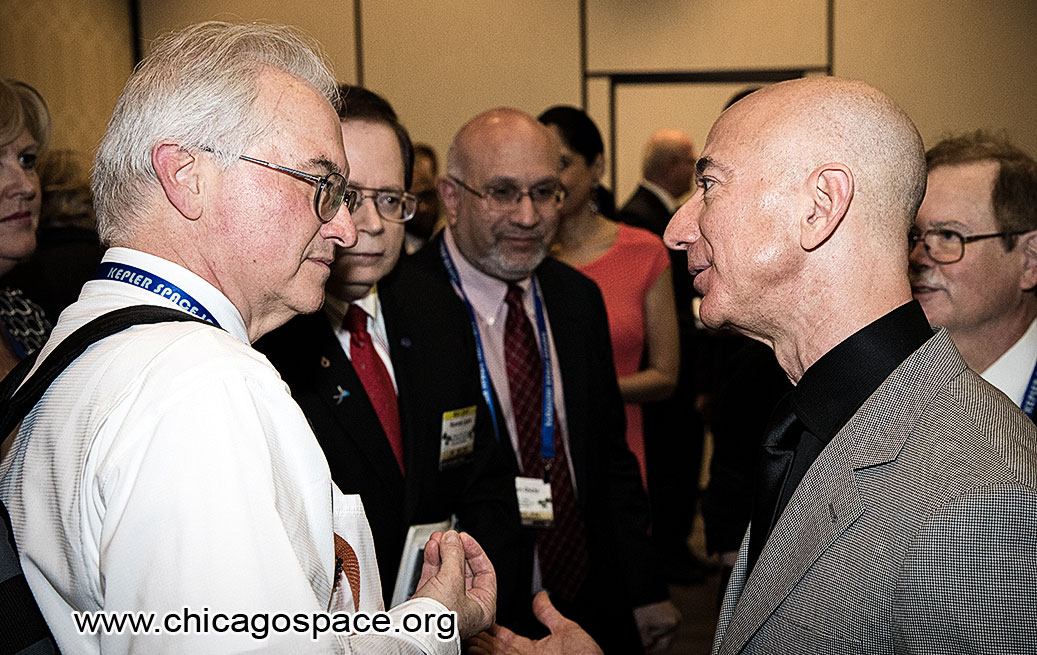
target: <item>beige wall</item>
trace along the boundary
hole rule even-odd
[[[578,0],[553,0],[437,2],[422,0],[361,0],[364,84],[390,98],[415,138],[430,142],[442,155],[459,124],[480,110],[506,103],[536,114],[553,103],[579,104],[581,96]],[[1037,154],[1035,36],[1037,16],[1032,0],[834,0],[834,73],[864,79],[887,91],[913,116],[928,144],[945,132],[979,127],[1004,128],[1027,149]],[[587,0],[589,72],[704,71],[767,68],[823,68],[827,63],[827,0],[649,0]],[[92,149],[98,141],[119,89],[132,64],[127,0],[0,0],[0,70],[4,76],[24,78],[42,91],[55,111],[55,145]],[[293,23],[320,42],[343,82],[358,78],[354,26],[355,0],[313,0],[303,4],[271,0],[139,0],[142,36],[147,39],[168,28],[211,17]],[[618,199],[622,201],[638,180],[642,142],[657,127],[685,128],[701,148],[708,127],[738,84],[689,85],[619,86],[616,95]],[[596,78],[588,82],[588,110],[608,137],[610,108],[607,80]]]
[[[868,0],[836,0],[834,74],[863,79],[886,91],[913,117],[928,147],[946,133],[977,128],[1004,129],[1030,153],[1037,156],[1037,4],[1032,0],[961,0],[950,2],[872,2]]]
[[[363,9],[365,85],[391,100],[414,139],[431,143],[442,159],[453,135],[465,121],[484,109],[502,105],[513,106],[536,115],[553,104],[579,104],[581,75],[579,58],[577,2],[550,0],[438,2],[423,0],[397,0],[393,2],[370,0],[361,3]]]
[[[0,0],[0,76],[22,80],[38,89],[50,107],[54,125],[51,147],[78,150],[92,157],[123,85],[134,64],[131,43],[131,27],[125,0],[79,0],[72,2],[61,0]]]
[[[824,65],[826,43],[825,32],[826,0],[650,0],[643,2],[624,0],[588,0],[588,67],[594,71],[686,70],[693,71],[757,68],[763,65],[770,68],[797,68]]]
[[[141,37],[145,41],[143,51],[147,53],[147,42],[163,31],[206,20],[224,20],[233,22],[252,21],[287,24],[297,27],[306,37],[317,42],[342,81],[355,82],[355,46],[352,2],[335,2],[328,0],[300,3],[277,0],[178,0],[174,2],[167,0],[139,0],[140,11]]]

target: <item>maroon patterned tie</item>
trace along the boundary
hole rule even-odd
[[[402,439],[397,396],[387,369],[373,346],[367,327],[367,313],[356,304],[350,304],[343,322],[343,328],[350,333],[350,360],[381,423],[401,472],[405,472]]]
[[[544,478],[544,460],[541,454],[542,398],[543,389],[542,362],[535,334],[523,307],[523,289],[516,284],[510,284],[506,295],[507,313],[505,328],[505,357],[512,408],[517,430],[523,474],[528,477]],[[572,484],[566,447],[555,420],[555,457],[549,473],[554,519],[553,527],[537,529],[537,544],[544,586],[565,602],[572,602],[586,577],[588,566],[587,546]]]

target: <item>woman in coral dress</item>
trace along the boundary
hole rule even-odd
[[[647,480],[641,410],[641,402],[662,400],[671,396],[676,385],[680,360],[678,331],[668,253],[661,240],[649,231],[609,220],[600,214],[591,199],[604,170],[603,143],[598,129],[585,113],[575,108],[560,106],[545,111],[538,119],[553,130],[560,139],[563,159],[561,177],[568,191],[561,213],[561,219],[551,255],[578,269],[597,283],[604,297],[619,387],[626,406],[626,434],[629,447],[638,459],[643,481]]]

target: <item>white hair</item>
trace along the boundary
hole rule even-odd
[[[103,243],[122,242],[146,216],[146,200],[159,183],[151,161],[151,150],[164,139],[179,143],[182,147],[211,149],[221,166],[229,166],[263,131],[252,108],[259,94],[258,76],[266,69],[282,70],[311,84],[337,107],[339,101],[335,78],[316,49],[287,27],[263,24],[234,24],[214,21],[201,23],[167,34],[155,42],[149,55],[139,63],[122,92],[95,157],[92,183],[100,237]]]

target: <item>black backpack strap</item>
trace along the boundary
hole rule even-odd
[[[135,325],[179,321],[196,321],[206,323],[203,319],[173,308],[150,305],[137,305],[116,310],[102,315],[90,321],[65,338],[48,356],[31,377],[22,384],[22,381],[31,369],[36,359],[38,352],[23,360],[0,383],[0,401],[4,404],[0,411],[0,439],[6,437],[38,402],[46,390],[60,374],[92,344]]]
[[[151,305],[137,305],[113,311],[92,320],[69,335],[47,356],[33,375],[25,379],[38,357],[38,351],[20,362],[0,383],[0,439],[5,438],[37,403],[54,380],[93,343],[135,325],[190,320],[205,322],[200,318],[176,309]],[[0,503],[0,586],[0,654],[17,653],[32,646],[26,653],[58,653],[57,647],[22,573],[7,508]]]

